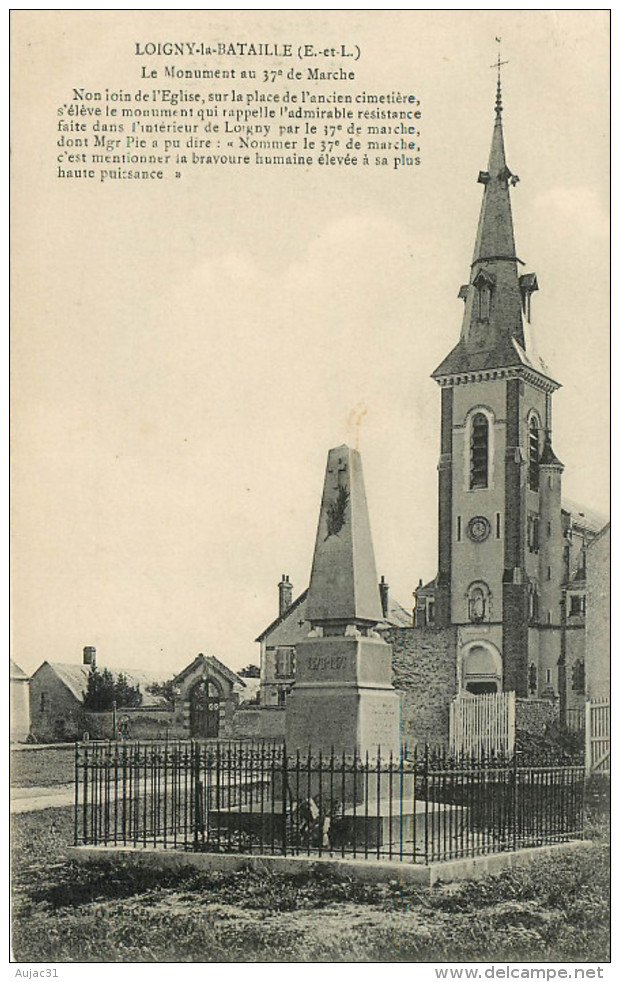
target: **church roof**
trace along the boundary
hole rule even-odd
[[[204,663],[210,665],[226,678],[234,685],[240,685],[245,688],[246,686],[246,681],[235,673],[216,657],[212,655],[206,656],[200,652],[193,661],[174,677],[175,682],[181,681],[195,669],[197,665]]]
[[[10,680],[29,680],[29,677],[23,669],[12,659],[10,659]]]
[[[608,517],[590,508],[588,508],[570,499],[562,497],[562,510],[570,515],[572,522],[576,525],[584,528],[589,531],[597,533],[601,531],[609,521]]]

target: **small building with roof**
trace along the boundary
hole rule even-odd
[[[32,736],[39,742],[72,741],[88,732],[92,738],[109,738],[115,736],[113,713],[89,711],[84,705],[90,671],[96,663],[95,648],[89,647],[84,649],[82,664],[44,661],[31,678],[30,706]],[[109,671],[116,677],[122,675],[130,687],[138,687],[142,698],[139,707],[118,707],[118,717],[126,716],[130,719],[129,730],[131,736],[154,736],[165,735],[172,708],[163,695],[151,693],[150,686],[164,683],[170,677],[169,673],[133,669],[115,668],[110,666]]]
[[[91,739],[108,739],[118,737],[120,730],[124,737],[140,739],[164,739],[168,737],[202,739],[232,736],[234,714],[238,706],[255,695],[256,687],[248,684],[259,680],[244,680],[214,656],[197,655],[190,664],[171,678],[172,672],[106,666],[116,679],[123,678],[129,687],[140,689],[140,703],[134,707],[120,705],[113,710],[96,710],[87,708],[84,703],[87,690],[89,674],[96,663],[96,649],[87,646],[84,651],[82,664],[45,661],[33,675],[30,704],[33,738],[39,742],[52,742],[77,739],[88,733]]]
[[[211,739],[233,735],[233,720],[235,712],[248,690],[248,681],[239,676],[214,656],[200,653],[188,666],[173,678],[174,704],[173,735],[180,738]]]
[[[10,738],[11,742],[25,742],[30,734],[30,678],[13,659],[10,659]]]

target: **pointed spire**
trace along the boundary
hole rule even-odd
[[[495,108],[497,115],[501,114],[502,110],[501,87],[501,66],[508,63],[506,62],[501,62],[501,53],[500,49],[501,41],[501,37],[495,37],[498,44],[498,59],[496,65],[490,67],[497,67],[497,88]]]
[[[496,111],[487,171],[481,172],[478,179],[485,186],[472,265],[489,261],[508,260],[514,264],[518,263],[515,247],[509,188],[515,184],[515,177],[507,166],[504,142],[501,104],[496,101]],[[498,88],[498,99],[501,99],[501,92]]]
[[[498,64],[498,73],[497,84],[496,101],[495,105],[496,115],[501,115],[502,109],[501,86],[500,62]]]
[[[530,296],[538,287],[535,275],[519,276],[519,265],[523,265],[516,253],[510,195],[510,190],[519,180],[507,165],[503,129],[503,108],[501,68],[505,64],[498,50],[497,62],[490,67],[498,69],[494,111],[494,122],[487,170],[479,172],[478,180],[484,188],[469,281],[457,294],[465,302],[460,341],[432,374],[438,380],[453,375],[484,369],[525,366],[536,371],[557,387],[535,349],[530,328]],[[524,325],[523,314],[525,308],[528,323]]]

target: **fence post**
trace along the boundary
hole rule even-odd
[[[198,851],[198,847],[199,825],[201,824],[200,779],[200,770],[199,747],[197,741],[192,741],[190,757],[192,764],[194,791],[193,801],[194,807],[193,823],[194,829],[194,851]]]
[[[424,788],[425,810],[424,848],[425,860],[425,865],[428,865],[428,836],[429,832],[428,825],[429,813],[428,790],[429,756],[429,746],[427,742],[425,745],[424,764]]]
[[[287,806],[288,792],[288,781],[287,752],[286,743],[284,743],[282,753],[282,845],[283,855],[287,856],[287,826],[288,810]],[[272,821],[275,821],[275,816],[273,816]]]
[[[517,833],[518,811],[518,783],[519,779],[518,764],[518,757],[516,749],[513,753],[512,782],[513,786],[512,805],[512,814],[513,830],[512,839],[513,851],[517,851]]]
[[[586,700],[585,705],[584,719],[585,739],[585,776],[588,777],[590,775],[592,767],[592,704],[590,700]]]
[[[79,746],[76,739],[75,748],[75,762],[74,767],[75,781],[74,804],[74,846],[77,846],[78,842],[78,802],[79,796],[78,792],[79,770],[79,759],[78,755],[79,751]]]

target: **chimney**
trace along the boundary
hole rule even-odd
[[[96,647],[88,646],[83,648],[83,664],[86,665],[96,667]]]
[[[292,601],[292,595],[293,585],[290,583],[288,575],[282,574],[282,581],[278,584],[279,598],[279,616],[282,616],[291,605]]]
[[[379,589],[382,609],[384,619],[389,618],[389,585],[385,580],[385,576],[382,575],[379,585]]]

